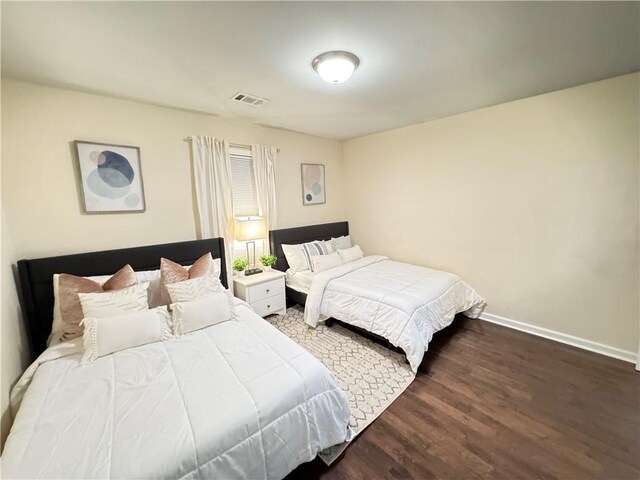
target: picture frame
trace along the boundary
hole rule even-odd
[[[76,151],[79,173],[80,188],[82,195],[82,206],[85,214],[133,213],[142,213],[146,211],[146,207],[141,166],[140,149],[136,146],[120,145],[74,140]]]
[[[301,173],[302,193],[303,205],[316,205],[326,203],[325,164],[317,164],[303,163],[301,166]]]

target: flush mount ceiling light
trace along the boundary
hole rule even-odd
[[[318,55],[312,62],[313,69],[316,70],[322,79],[329,83],[336,84],[341,83],[349,79],[358,66],[360,62],[358,57],[350,52],[342,51],[330,51]]]

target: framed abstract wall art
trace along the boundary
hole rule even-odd
[[[84,207],[85,213],[132,213],[145,211],[145,202],[140,159],[140,151],[138,147],[97,143],[82,141],[75,141],[79,166]]]
[[[302,191],[303,195],[303,205],[325,204],[326,200],[325,177],[325,164],[301,164]]]

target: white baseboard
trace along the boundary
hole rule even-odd
[[[541,327],[513,320],[500,316],[487,313],[483,313],[480,317],[481,320],[496,324],[569,345],[586,350],[604,355],[638,365],[640,362],[635,352],[623,350],[618,348],[606,345]]]

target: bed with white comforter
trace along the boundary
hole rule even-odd
[[[2,457],[3,478],[282,478],[298,465],[314,458],[319,451],[349,439],[348,425],[350,413],[346,395],[338,387],[333,376],[318,360],[255,314],[246,305],[238,304],[238,321],[227,321],[176,339],[149,344],[108,355],[88,364],[80,364],[82,338],[62,343],[46,350],[25,373],[12,393],[12,406],[17,414]]]
[[[472,318],[478,318],[485,306],[485,301],[465,282],[455,274],[393,261],[381,255],[371,255],[315,274],[308,293],[305,308],[305,321],[314,328],[319,321],[331,317],[381,336],[404,351],[413,370],[417,371],[434,333],[450,325],[457,313],[463,313]]]

